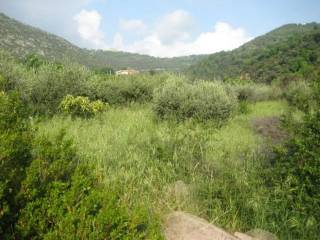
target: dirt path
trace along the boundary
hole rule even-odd
[[[282,142],[287,138],[287,134],[281,128],[281,122],[279,118],[280,117],[265,117],[263,118],[256,118],[252,120],[252,125],[255,131],[267,139],[273,144],[277,144]]]

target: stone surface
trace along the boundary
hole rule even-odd
[[[197,217],[183,212],[174,212],[167,217],[165,225],[164,233],[167,240],[239,240],[239,239],[227,232],[209,223],[203,219]]]
[[[177,211],[167,216],[165,223],[164,230],[165,239],[168,240],[278,240],[278,237],[271,233],[267,231],[260,229],[255,229],[250,231],[246,233],[236,232],[233,235],[218,227],[210,223],[205,220],[190,214],[181,211]]]
[[[241,240],[253,240],[253,237],[250,236],[246,234],[238,232],[235,232],[234,236]]]

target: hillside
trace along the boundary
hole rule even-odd
[[[172,58],[158,58],[145,55],[135,54],[123,52],[109,51],[81,49],[62,38],[33,27],[23,24],[9,17],[4,14],[0,13],[0,48],[2,48],[21,58],[29,54],[37,54],[54,61],[61,61],[64,59],[68,59],[93,68],[102,68],[107,66],[116,69],[128,68],[133,68],[141,70],[162,69],[178,71],[186,68],[193,64],[199,60],[204,58],[206,56],[192,56]]]
[[[224,79],[233,78],[250,79],[259,82],[264,82],[269,83],[275,80],[283,81],[293,77],[298,78],[310,78],[320,66],[320,24],[316,23],[304,24],[306,25],[289,24],[281,27],[270,32],[263,36],[257,38],[235,50],[228,52],[222,52],[210,55],[207,59],[203,60],[189,68],[187,73],[195,78],[210,79]]]

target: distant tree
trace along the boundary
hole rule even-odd
[[[37,69],[45,63],[45,62],[42,58],[35,54],[31,54],[27,56],[26,57],[23,62],[24,62],[24,63],[28,68],[36,70]]]
[[[152,69],[149,71],[150,76],[151,75],[152,76],[156,74],[156,71]]]
[[[100,74],[115,75],[115,71],[112,67],[106,66],[108,67],[104,67],[96,70],[94,71],[98,74]]]

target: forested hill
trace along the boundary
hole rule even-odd
[[[23,24],[9,17],[4,14],[0,13],[0,47],[10,52],[18,57],[22,58],[30,54],[36,54],[42,56],[51,61],[63,61],[65,58],[93,68],[100,68],[111,67],[115,69],[129,68],[133,68],[141,70],[162,69],[178,71],[187,68],[201,59],[205,58],[205,56],[194,56],[171,58],[158,58],[145,55],[135,54],[123,52],[95,50],[89,50],[80,48],[74,45],[62,38],[33,27]]]
[[[310,23],[308,24],[291,24],[283,26],[270,32],[247,43],[238,49],[228,52],[222,52],[210,55],[207,59],[203,60],[189,68],[187,72],[193,77],[211,80],[216,79],[224,79],[233,78],[248,79],[256,81],[269,83],[275,80],[284,81],[289,81],[295,78],[314,78],[320,67],[320,24],[316,23]]]

